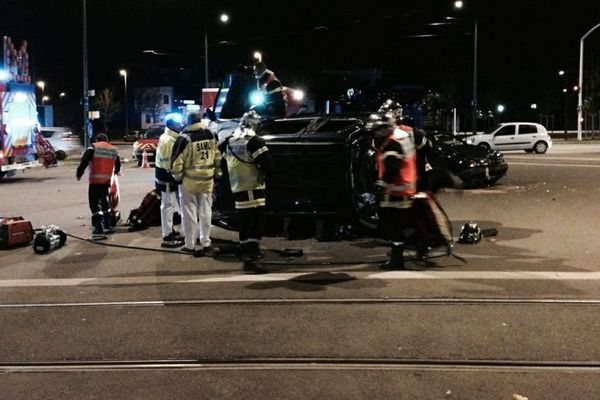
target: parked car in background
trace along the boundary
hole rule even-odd
[[[69,157],[80,157],[84,150],[79,136],[73,133],[69,128],[59,127],[40,127],[40,132],[44,138],[48,140],[54,149],[57,160],[63,160]]]
[[[493,130],[485,133],[467,137],[465,141],[469,144],[480,146],[495,150],[503,151],[508,150],[523,150],[528,153],[535,152],[539,154],[545,153],[552,145],[552,140],[545,127],[541,124],[525,122],[510,122],[508,123],[503,123]]]
[[[137,141],[140,137],[140,135],[139,131],[133,131],[123,136],[123,141],[126,142],[133,142]]]
[[[163,124],[158,124],[152,126],[140,135],[139,139],[134,142],[132,146],[132,159],[137,162],[138,166],[142,165],[144,150],[146,152],[149,163],[155,163],[155,155],[160,136],[164,133],[165,125]]]

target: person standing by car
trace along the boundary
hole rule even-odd
[[[276,118],[282,118],[286,116],[286,105],[283,94],[283,85],[276,76],[273,71],[269,70],[264,62],[258,62],[254,64],[254,75],[257,80],[258,85],[264,94],[264,103],[254,108],[256,112],[261,115]]]
[[[155,186],[161,193],[161,207],[160,205],[161,217],[162,247],[177,247],[182,245],[182,239],[179,233],[173,229],[173,215],[180,210],[177,197],[178,184],[171,174],[171,158],[173,147],[181,129],[181,116],[178,114],[168,114],[165,119],[165,129],[159,140],[156,152],[155,173]]]
[[[417,166],[417,191],[430,191],[426,175],[428,163],[427,157],[430,152],[432,145],[428,139],[424,130],[420,129],[416,129],[414,121],[411,117],[403,114],[403,107],[398,103],[388,98],[377,111],[383,121],[388,121],[398,126],[403,130],[412,135],[415,143],[417,156],[416,160]]]
[[[255,130],[260,121],[260,117],[254,110],[243,115],[240,126],[227,138],[219,145],[226,161],[230,182],[240,226],[239,234],[244,270],[257,273],[267,273],[265,269],[259,265],[260,243],[265,227],[266,183],[272,174],[273,169],[271,156],[264,140],[256,135]]]
[[[89,174],[89,185],[88,194],[89,206],[92,213],[92,240],[99,240],[107,238],[104,234],[113,233],[114,229],[110,227],[109,220],[109,191],[112,175],[120,173],[121,167],[120,159],[117,148],[108,142],[108,136],[103,133],[96,134],[95,143],[85,150],[80,163],[77,168],[76,175],[78,181],[80,180],[88,166],[90,167]]]
[[[171,173],[176,181],[180,183],[179,189],[185,245],[181,251],[198,255],[194,248],[197,237],[204,252],[212,249],[210,234],[212,211],[212,194],[215,175],[221,172],[219,168],[221,155],[217,147],[217,140],[202,118],[201,113],[192,111],[187,117],[187,125],[175,142],[172,155]]]
[[[404,269],[404,251],[406,239],[405,230],[410,227],[410,219],[413,202],[411,198],[416,192],[417,175],[416,166],[416,152],[412,133],[408,131],[408,126],[400,123],[398,127],[388,121],[377,121],[372,124],[371,130],[373,133],[376,150],[376,162],[378,174],[377,184],[380,188],[379,195],[379,214],[380,228],[391,244],[391,257],[386,263],[379,265],[381,269],[391,270]]]

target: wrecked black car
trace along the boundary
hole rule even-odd
[[[372,230],[377,228],[375,150],[371,133],[365,128],[369,114],[357,115],[328,114],[311,116],[274,119],[265,118],[257,129],[257,134],[264,139],[272,155],[275,169],[272,180],[267,184],[267,211],[270,218],[270,234],[284,234],[290,220],[309,220],[315,222],[318,230],[319,222],[355,230]],[[462,183],[463,187],[477,187],[490,185],[502,177],[507,171],[507,164],[500,153],[469,145],[449,137],[431,137],[433,148],[428,160],[432,168],[428,173],[434,189],[456,184],[456,179],[448,184],[447,170]],[[225,174],[215,185],[213,208],[213,224],[235,230],[235,210],[225,167]],[[240,117],[248,108],[239,101],[230,101],[231,93],[244,92],[239,85],[229,92],[221,113],[226,119],[215,121],[212,128],[222,140],[234,130]]]

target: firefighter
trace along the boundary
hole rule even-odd
[[[178,185],[171,173],[171,157],[174,144],[182,128],[181,123],[181,116],[178,114],[168,114],[165,119],[165,129],[159,140],[156,152],[155,175],[155,186],[161,193],[161,204],[160,208],[161,214],[162,247],[180,247],[183,239],[180,235],[173,227],[173,218],[175,213],[180,211],[177,196]]]
[[[172,156],[171,173],[175,180],[179,183],[179,192],[182,214],[182,220],[185,244],[181,251],[196,255],[200,255],[213,250],[210,235],[212,212],[212,194],[214,182],[214,177],[220,173],[219,167],[221,155],[217,147],[217,141],[199,112],[191,112],[187,117],[186,121],[187,125],[174,143]],[[197,238],[202,248],[197,253],[195,246]]]
[[[404,121],[410,121],[409,125],[400,128],[412,134],[414,139],[417,156],[417,191],[430,191],[430,186],[427,179],[427,171],[431,168],[427,159],[433,144],[428,139],[425,131],[421,129],[415,129],[414,122],[409,116],[403,116],[403,107],[398,103],[388,98],[382,105],[377,112],[383,120],[388,120],[398,126]]]
[[[412,125],[408,120],[402,121],[398,126],[389,121],[375,121],[370,128],[373,133],[376,149],[376,159],[378,175],[377,184],[380,188],[379,195],[379,212],[380,228],[391,244],[391,257],[386,263],[379,265],[381,269],[391,270],[404,269],[404,251],[406,239],[405,230],[411,226],[410,221],[412,205],[412,197],[416,192],[416,153],[413,137],[407,124]]]
[[[257,80],[258,85],[264,95],[264,102],[253,109],[260,115],[276,118],[282,118],[286,116],[286,105],[283,94],[283,85],[276,76],[273,71],[269,70],[264,62],[258,62],[254,64],[254,75]]]
[[[89,164],[89,182],[88,197],[90,209],[92,213],[92,224],[93,228],[91,238],[93,240],[99,240],[106,239],[105,234],[114,233],[114,229],[110,226],[109,219],[110,206],[109,205],[109,191],[112,175],[120,173],[121,167],[120,159],[117,148],[108,142],[108,136],[103,133],[98,133],[95,138],[95,143],[91,144],[85,151],[76,172],[77,181],[79,181]]]
[[[255,130],[261,118],[255,111],[249,111],[243,116],[239,126],[232,135],[223,141],[220,146],[226,162],[236,210],[240,224],[239,235],[244,270],[256,273],[264,273],[268,272],[259,264],[260,248],[260,243],[265,227],[266,183],[270,178],[273,169],[271,156],[265,142],[255,134]]]

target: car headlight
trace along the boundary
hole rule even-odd
[[[472,139],[466,139],[466,143],[469,144],[473,144],[474,142],[474,140]]]

